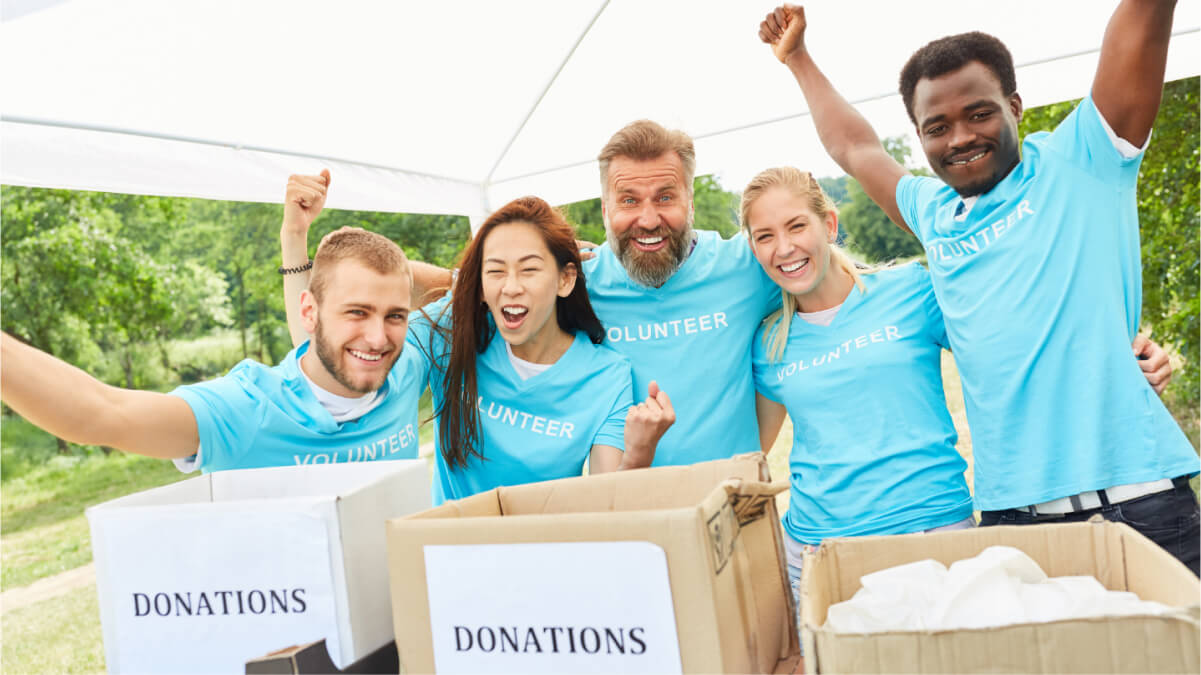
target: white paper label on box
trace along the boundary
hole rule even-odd
[[[681,673],[681,664],[666,557],[663,549],[646,541],[530,544],[424,546],[424,553],[435,666],[439,673],[592,673],[601,672],[646,673]]]
[[[332,653],[337,654],[337,634],[326,522],[316,515],[280,512],[248,513],[244,511],[211,514],[194,508],[160,513],[128,513],[104,522],[106,567],[109,572],[106,594],[118,644],[111,653],[117,662],[108,664],[111,672],[243,672],[245,661],[280,648],[326,638]],[[197,550],[197,542],[204,542],[211,555],[188,555]]]

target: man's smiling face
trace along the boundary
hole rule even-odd
[[[652,160],[637,160],[622,156],[614,157],[609,164],[605,194],[602,203],[608,241],[632,279],[645,286],[658,287],[667,281],[688,255],[692,237],[692,201],[691,186],[686,184],[683,162],[677,154],[669,151]]]
[[[914,89],[913,112],[924,153],[935,174],[964,197],[983,194],[1000,182],[1019,162],[1018,123],[1023,109],[1019,95],[1005,96],[998,78],[982,63],[973,61],[959,69],[935,78],[922,78]]]

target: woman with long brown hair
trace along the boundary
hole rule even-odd
[[[651,381],[647,399],[634,406],[630,361],[603,344],[604,330],[588,300],[574,230],[554,208],[535,196],[511,201],[485,221],[461,256],[457,283],[452,293],[418,314],[408,325],[406,343],[392,371],[403,368],[407,382],[431,383],[436,418],[437,470],[435,502],[462,497],[495,487],[579,475],[586,460],[592,473],[650,465],[659,439],[675,420],[669,398]],[[325,171],[319,176],[292,176],[281,239],[285,262],[295,263],[306,253],[308,228],[322,210],[331,176]],[[300,322],[297,299],[308,280],[307,265],[285,268],[285,299],[292,338],[297,345],[309,338]],[[339,399],[326,392],[313,392],[336,408],[352,411],[331,421],[341,423],[379,403],[379,392],[369,392],[361,399]],[[422,305],[424,285],[413,286],[413,307]],[[407,308],[394,319],[409,322]],[[343,310],[352,314],[360,310],[350,305]],[[354,358],[370,358],[350,350]]]
[[[656,443],[674,419],[669,399],[653,385],[648,399],[634,407],[630,361],[603,344],[604,330],[588,299],[574,231],[557,211],[537,197],[521,197],[502,207],[484,222],[461,256],[456,286],[450,297],[435,304],[410,326],[410,341],[416,343],[431,364],[431,387],[434,397],[438,454],[434,501],[459,498],[495,487],[579,475],[586,460],[592,473],[650,465]]]

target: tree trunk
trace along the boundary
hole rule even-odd
[[[247,341],[246,308],[246,304],[244,282],[244,275],[242,270],[235,270],[236,274],[235,278],[238,285],[238,316],[243,358],[249,358],[249,351]]]
[[[120,359],[125,378],[125,389],[135,389],[133,375],[133,359],[130,347],[122,349]]]

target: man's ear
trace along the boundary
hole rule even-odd
[[[1023,111],[1023,104],[1020,95],[1015,91],[1009,98],[1009,104],[1011,108],[1011,111],[1015,119],[1019,124],[1021,122]]]
[[[560,276],[557,295],[560,297],[567,297],[573,290],[578,278],[578,271],[574,263],[567,263],[560,272]]]
[[[318,320],[318,308],[316,300],[314,296],[310,290],[306,289],[301,292],[300,307],[300,313],[302,324],[306,332],[311,335],[315,333],[316,327]]]

